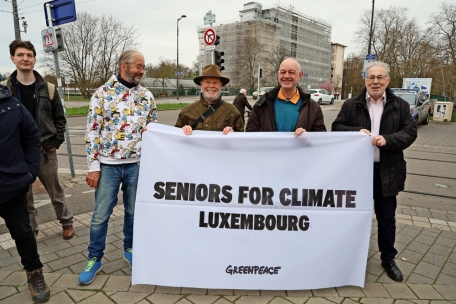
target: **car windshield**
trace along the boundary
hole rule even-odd
[[[271,89],[268,87],[263,87],[259,89],[261,90],[259,91],[267,92]]]
[[[396,92],[394,94],[399,97],[403,99],[409,103],[411,105],[416,105],[416,99],[415,94],[407,94]]]
[[[307,90],[306,93],[311,94],[317,93],[319,91],[313,90]]]

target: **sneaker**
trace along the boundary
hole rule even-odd
[[[124,252],[124,256],[123,259],[128,263],[130,268],[132,268],[132,258],[133,250],[130,248],[129,248]]]
[[[50,297],[50,290],[44,279],[43,271],[42,268],[30,272],[26,272],[28,284],[28,287],[31,292],[32,298],[35,303],[42,303],[48,301]]]
[[[94,280],[97,273],[101,271],[102,262],[97,262],[97,260],[95,256],[92,260],[89,260],[86,266],[79,276],[78,281],[78,283],[82,285],[86,285],[92,283]]]

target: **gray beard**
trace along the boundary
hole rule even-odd
[[[214,101],[219,99],[221,95],[221,93],[219,94],[215,97],[213,99],[209,99],[204,92],[201,92],[204,100],[210,104]]]

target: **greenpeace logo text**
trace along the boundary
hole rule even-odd
[[[239,274],[249,274],[260,275],[267,274],[271,275],[278,274],[278,273],[281,268],[280,266],[271,267],[267,266],[235,266],[229,265],[226,269],[226,273],[229,273],[230,275]]]

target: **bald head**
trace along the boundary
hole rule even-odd
[[[280,68],[278,72],[278,80],[281,86],[283,93],[291,94],[292,96],[296,90],[297,85],[300,79],[302,78],[303,74],[299,63],[296,59],[292,58],[287,58],[281,63]]]
[[[296,59],[292,58],[286,58],[281,64],[279,70],[280,72],[280,68],[281,70],[283,66],[293,66],[296,71],[301,72],[301,68],[299,63]]]

